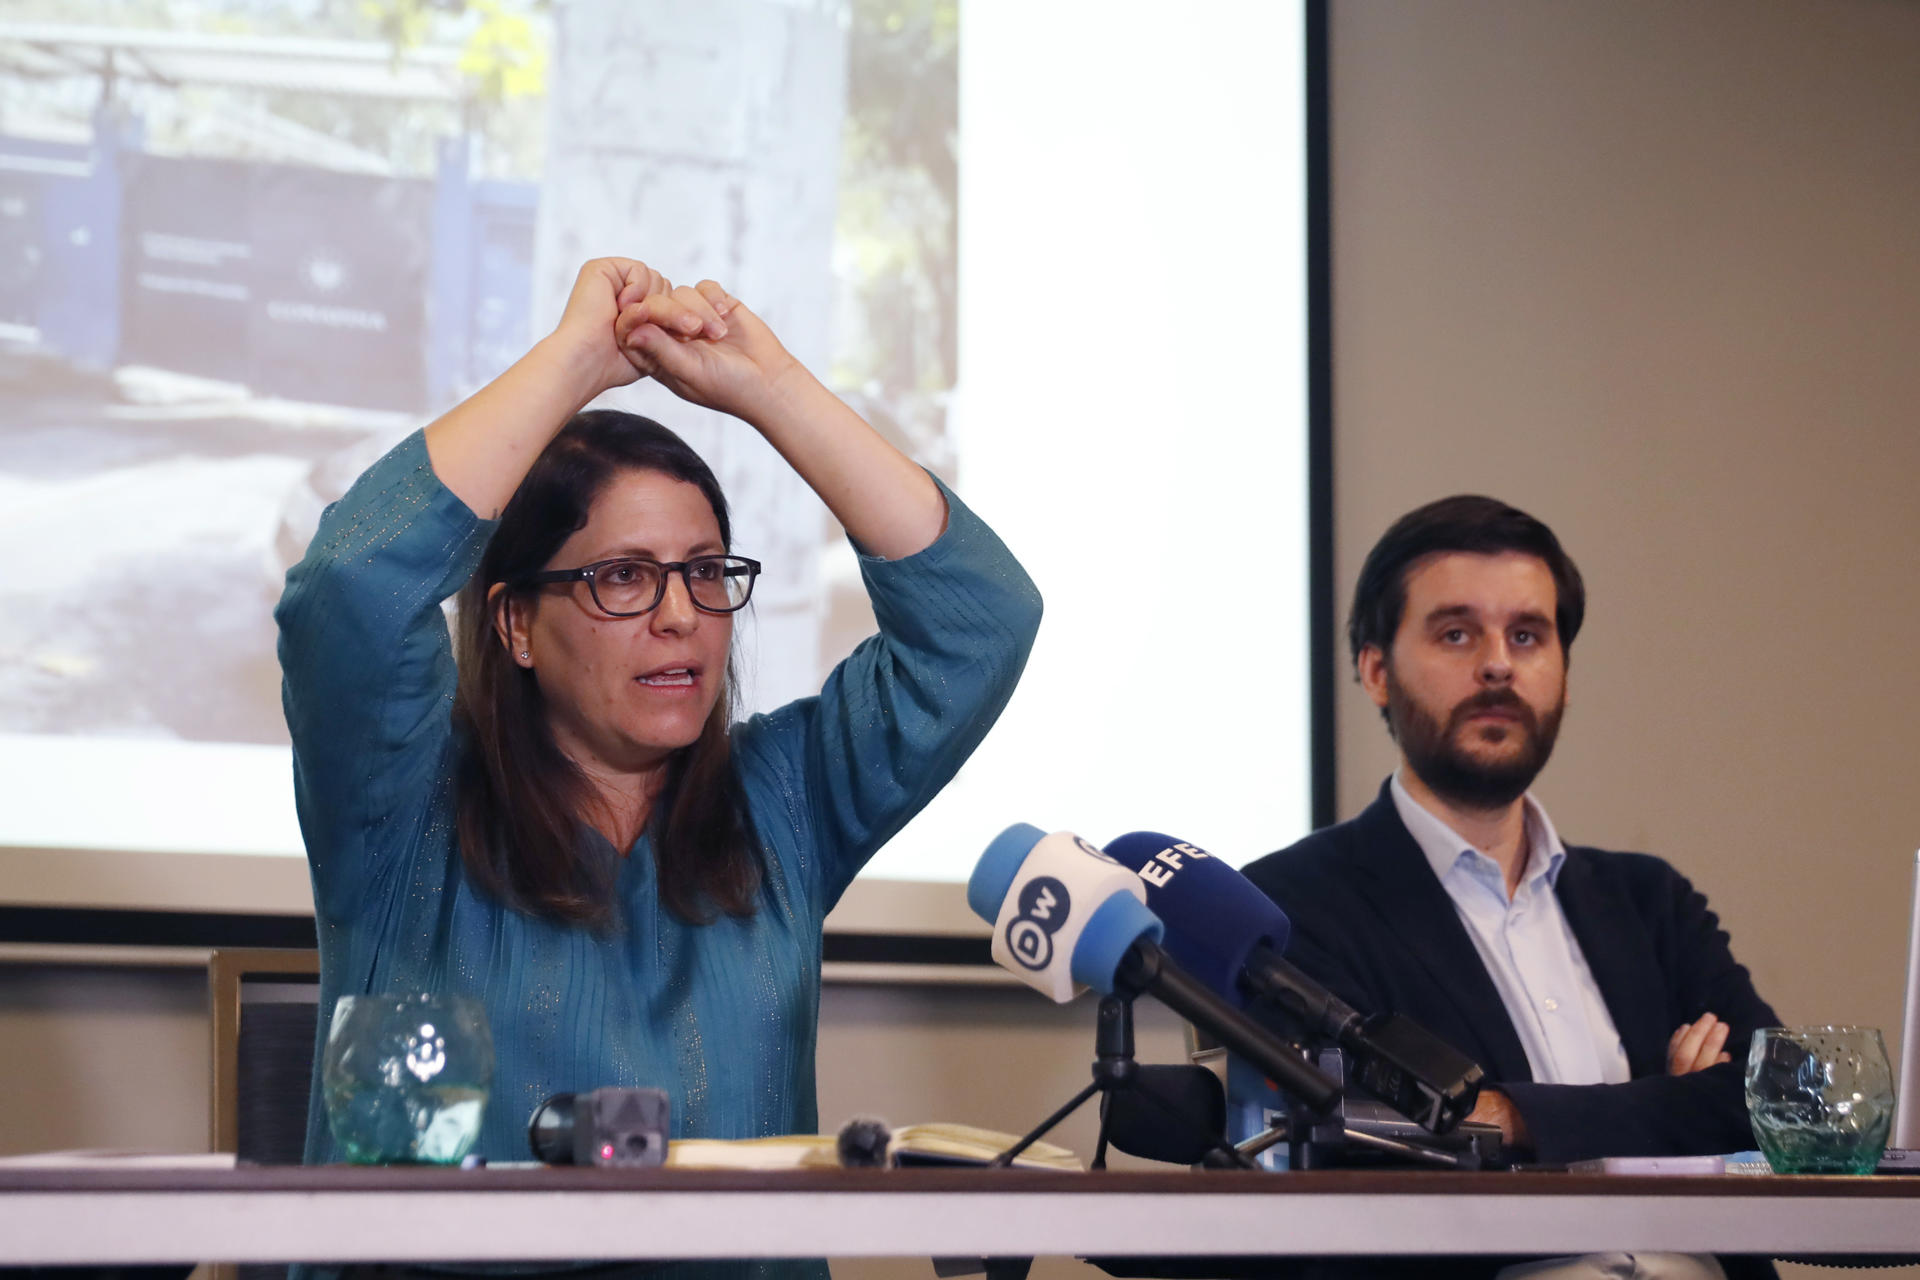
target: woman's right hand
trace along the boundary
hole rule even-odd
[[[599,258],[581,267],[557,327],[525,356],[425,429],[430,460],[439,479],[476,514],[496,517],[519,486],[531,463],[572,416],[604,391],[635,382],[641,373],[622,349],[614,328],[623,298],[671,297],[671,283],[643,263],[630,258]]]
[[[608,257],[588,261],[581,267],[552,338],[572,361],[578,362],[596,389],[593,394],[636,381],[642,375],[623,350],[615,334],[615,323],[623,304],[672,293],[671,281],[642,262],[630,258]]]

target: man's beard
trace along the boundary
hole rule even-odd
[[[1389,665],[1387,672],[1388,720],[1411,769],[1435,794],[1466,810],[1489,811],[1504,808],[1523,795],[1550,759],[1564,709],[1564,693],[1544,715],[1537,716],[1534,709],[1509,688],[1486,689],[1455,706],[1445,723],[1398,684]],[[1457,743],[1457,733],[1470,717],[1486,710],[1508,710],[1518,718],[1507,731],[1520,737],[1520,750],[1494,762],[1480,759]]]

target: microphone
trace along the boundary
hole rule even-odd
[[[1130,870],[1072,832],[1043,833],[1029,824],[1013,824],[991,842],[969,880],[967,896],[970,909],[995,926],[991,948],[992,960],[1056,1003],[1067,1003],[1088,987],[1112,995],[1113,978],[1127,950],[1142,939],[1157,943],[1164,927],[1145,905],[1146,891]]]
[[[1484,1075],[1478,1064],[1401,1014],[1364,1016],[1280,956],[1290,936],[1290,923],[1282,910],[1238,871],[1195,846],[1155,832],[1133,832],[1110,841],[1104,852],[1136,873],[1146,890],[1147,902],[1163,923],[1166,951],[1241,1008],[1251,999],[1263,999],[1280,1010],[1301,1035],[1338,1044],[1354,1062],[1354,1079],[1369,1092],[1433,1133],[1447,1134],[1473,1110]]]
[[[666,1158],[669,1130],[669,1097],[663,1089],[644,1087],[605,1087],[582,1093],[565,1092],[552,1095],[536,1107],[529,1119],[528,1134],[532,1154],[543,1163],[625,1167],[661,1166]]]
[[[968,883],[968,903],[975,913],[994,925],[991,951],[995,962],[1056,1003],[1067,1003],[1089,986],[1105,995],[1149,993],[1258,1068],[1311,1111],[1324,1114],[1339,1100],[1339,1085],[1305,1062],[1298,1051],[1259,1025],[1175,963],[1157,943],[1165,928],[1145,904],[1146,888],[1134,872],[1077,835],[1061,831],[1049,835],[1028,824],[1014,824],[989,844]]]

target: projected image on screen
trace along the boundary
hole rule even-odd
[[[1158,823],[1249,858],[1305,829],[1304,389],[1296,10],[1204,5],[1173,35],[1090,2],[1034,5],[1016,16],[951,0],[778,0],[713,7],[641,0],[327,3],[323,0],[225,0],[184,7],[122,0],[11,4],[0,24],[0,779],[0,851],[120,850],[298,858],[271,607],[321,512],[375,456],[495,375],[553,325],[580,260],[605,253],[639,255],[683,283],[711,276],[757,308],[804,361],[890,440],[954,485],[1013,545],[1047,594],[1048,619],[1025,684],[1002,724],[955,784],[875,862],[881,876],[963,879],[987,837],[1011,820],[1112,831]],[[641,383],[604,399],[662,419],[709,459],[735,507],[735,547],[769,565],[742,635],[747,712],[807,695],[872,625],[853,554],[815,497],[752,431]],[[1134,91],[1142,66],[1175,67],[1209,67],[1188,104],[1147,109]]]

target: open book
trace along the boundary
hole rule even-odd
[[[766,1170],[841,1167],[838,1138],[833,1134],[783,1136],[744,1140],[678,1139],[669,1142],[665,1164],[669,1168]],[[930,1123],[892,1129],[886,1143],[887,1163],[898,1166],[983,1166],[1018,1141],[1018,1136],[960,1124]],[[1079,1171],[1083,1167],[1072,1151],[1044,1142],[1033,1143],[1013,1163],[1017,1168]]]

